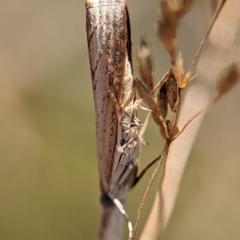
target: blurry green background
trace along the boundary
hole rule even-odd
[[[0,0],[0,240],[7,240],[55,240],[96,239],[100,217],[98,178],[95,138],[95,119],[85,31],[85,6],[83,0],[62,1]],[[239,85],[234,91],[223,99],[206,116],[195,143],[185,172],[175,210],[163,239],[238,239],[240,234],[240,102]],[[153,23],[157,17],[157,1],[131,0],[129,4],[135,53],[140,34],[146,33],[152,46],[157,79],[169,68],[168,56],[159,44],[153,29]],[[197,1],[192,10],[182,22],[179,34],[179,45],[188,66],[209,23],[207,11],[209,6],[206,1]],[[155,124],[151,124],[145,138],[151,145],[143,147],[142,158],[142,166],[158,155],[161,141]],[[138,205],[149,178],[151,171],[144,179],[129,195],[126,207],[131,219],[135,219]],[[142,226],[151,206],[155,187],[154,185],[145,207],[139,230]]]

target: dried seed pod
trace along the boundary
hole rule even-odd
[[[183,66],[183,62],[181,54],[181,52],[180,52],[176,60],[175,73],[176,71],[176,77],[179,89],[180,88],[185,88],[186,86],[184,73]]]
[[[172,71],[169,75],[169,76],[166,82],[167,94],[167,96],[168,102],[170,106],[172,111],[175,112],[175,105],[177,101],[178,97],[178,90],[177,81],[173,72]]]
[[[171,121],[170,120],[166,120],[166,123],[168,131],[170,136],[174,136],[179,133],[180,130],[179,129],[177,125],[174,129],[173,126],[173,125]]]
[[[157,96],[157,106],[159,114],[164,118],[162,119],[166,119],[167,114],[168,110],[168,101],[167,96],[166,81],[160,88],[158,93]]]
[[[175,58],[176,40],[176,39],[171,32],[167,27],[163,21],[158,20],[155,26],[156,29],[158,33],[158,35],[164,47],[169,53],[171,61],[173,61]]]
[[[217,88],[218,93],[222,95],[223,94],[227,93],[229,91],[236,85],[240,78],[240,65],[239,65],[235,63],[232,64],[222,71],[220,73],[218,77]]]
[[[181,52],[180,52],[176,60],[176,64],[174,70],[176,76],[178,87],[178,88],[182,89],[186,88],[189,83],[192,79],[196,77],[196,75],[194,76],[192,76],[190,71],[185,74],[184,71],[183,66],[183,62],[181,54]]]
[[[140,41],[139,47],[137,52],[138,62],[138,66],[140,75],[142,80],[145,84],[147,86],[148,90],[152,90],[153,88],[154,83],[153,80],[153,68],[151,58],[151,51],[146,40],[143,36],[141,36]]]
[[[161,0],[160,6],[161,10],[162,22],[164,22],[167,29],[171,32],[173,36],[175,36],[179,19],[178,15],[177,15],[173,5],[168,1],[167,0],[163,0],[162,2]]]

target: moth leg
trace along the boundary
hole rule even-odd
[[[139,140],[137,136],[133,136],[126,142],[122,144],[124,145],[119,146],[117,150],[119,154],[118,159],[119,159],[114,173],[110,191],[115,197],[119,191],[123,190],[123,189],[125,185],[125,190],[128,191],[131,187],[134,180],[137,174],[137,171],[138,165],[136,166],[135,162],[136,162],[139,156],[140,147]],[[134,179],[130,177],[134,175]],[[131,179],[131,184],[130,182]]]
[[[159,156],[153,160],[141,171],[139,175],[137,175],[133,183],[132,188],[135,186],[144,175],[150,167],[151,167],[160,159],[161,155]]]
[[[122,204],[117,198],[113,198],[112,200],[117,208],[120,212],[124,218],[127,223],[129,232],[129,239],[131,239],[133,235],[133,227],[132,223],[129,218],[128,215],[125,210]]]
[[[113,102],[118,116],[120,116],[125,110],[126,109],[131,110],[129,109],[137,108],[135,107],[140,105],[141,104],[134,105],[130,107],[127,106],[131,104],[130,103],[134,100],[134,104],[136,102],[138,102],[138,100],[135,101],[136,91],[136,87],[133,86],[130,94],[127,100],[120,106],[114,94],[111,90],[108,90],[108,93]]]
[[[124,128],[121,128],[119,126],[118,131],[118,136],[123,136],[125,132],[126,134],[127,132],[123,130],[126,129],[132,130],[131,126],[129,125],[136,124],[137,126],[136,122],[131,120],[132,118],[127,111],[124,111],[125,108],[124,106],[127,104],[130,104],[133,99],[134,94],[133,91],[128,100],[121,106],[119,106],[119,104],[115,96],[111,90],[109,90],[108,93],[114,104],[118,120],[118,123],[125,127]],[[119,139],[120,147],[118,147],[119,153],[123,153],[124,154],[123,150],[131,143],[135,136],[127,140],[127,143],[125,143],[121,144],[121,140],[125,139]],[[123,119],[122,119],[124,114],[122,113],[125,112],[126,116],[128,117],[130,121]],[[134,119],[135,121],[135,116],[134,115]]]

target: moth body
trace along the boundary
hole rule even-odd
[[[133,72],[130,25],[126,4],[124,0],[86,0],[87,22],[87,35],[89,55],[96,119],[97,152],[100,181],[100,185],[102,194],[108,196],[117,205],[115,200],[118,199],[121,203],[124,202],[127,193],[132,186],[137,174],[140,149],[140,141],[138,135],[138,127],[136,123],[136,111],[134,107],[135,96],[132,96],[133,80],[132,76]]]

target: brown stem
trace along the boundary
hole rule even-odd
[[[169,74],[172,68],[170,68],[163,76],[161,79],[150,92],[153,94],[160,86],[161,88],[161,86],[164,82]]]
[[[154,160],[152,161],[158,161],[158,163],[153,173],[146,189],[143,196],[142,200],[138,209],[137,219],[136,220],[135,224],[132,238],[128,239],[130,240],[133,240],[135,236],[141,216],[142,211],[147,197],[151,187],[154,179],[155,179],[156,175],[158,172],[160,167],[163,160],[166,156],[168,152],[170,144],[170,143],[171,142],[167,141],[165,146],[163,150],[161,155],[159,156]]]
[[[161,155],[159,156],[150,162],[140,173],[136,178],[134,181],[132,188],[133,187],[134,187],[144,175],[150,167],[152,167],[158,160],[159,162],[159,157],[160,159]]]
[[[222,1],[219,6],[213,18],[209,28],[205,35],[205,36],[202,41],[197,52],[196,53],[194,58],[191,64],[191,66],[189,72],[192,73],[197,64],[198,61],[201,53],[206,41],[208,38],[215,23],[223,7],[227,0],[222,0]]]

